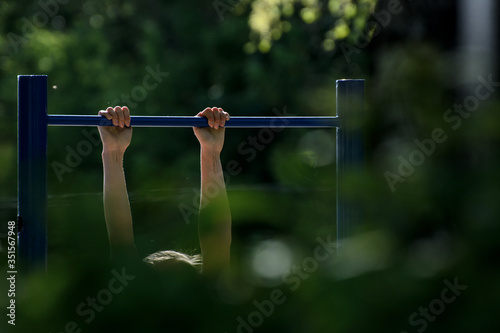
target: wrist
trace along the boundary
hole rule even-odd
[[[110,149],[103,149],[102,153],[102,157],[105,158],[106,158],[119,159],[117,160],[123,159],[124,154],[124,150]]]
[[[204,154],[211,155],[215,157],[219,157],[221,152],[221,149],[215,147],[207,146],[203,146],[202,144],[201,149],[201,153]]]

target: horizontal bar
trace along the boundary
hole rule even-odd
[[[340,118],[329,116],[305,117],[276,117],[272,116],[266,117],[250,117],[234,116],[226,123],[225,127],[230,128],[328,128],[340,126]],[[131,116],[131,125],[135,127],[208,127],[207,119],[203,117],[183,116]],[[112,126],[112,122],[104,117],[97,115],[48,115],[47,124],[53,126]]]

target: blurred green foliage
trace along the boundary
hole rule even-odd
[[[441,6],[430,1],[421,2],[425,10],[402,0],[405,11],[374,37],[372,42],[348,58],[336,44],[345,42],[354,47],[371,12],[387,8],[389,1],[352,1],[219,1],[229,8],[220,16],[214,1],[104,0],[39,2],[23,1],[0,1],[0,233],[5,234],[4,223],[16,217],[16,76],[22,74],[48,74],[49,86],[49,114],[94,114],[111,104],[128,104],[135,115],[193,115],[206,106],[220,106],[234,115],[335,115],[335,80],[341,78],[366,78],[366,172],[349,174],[351,192],[364,208],[364,221],[339,255],[333,254],[323,261],[310,262],[321,240],[336,239],[334,130],[288,129],[274,134],[273,141],[253,154],[247,153],[250,137],[258,137],[259,130],[227,130],[222,161],[236,160],[242,172],[227,179],[233,220],[233,275],[215,282],[203,281],[189,274],[156,276],[143,267],[125,266],[128,273],[136,277],[87,323],[77,311],[78,305],[107,288],[114,275],[108,259],[107,238],[103,215],[100,143],[93,143],[98,131],[90,128],[49,128],[48,150],[49,226],[49,273],[18,274],[17,327],[10,326],[2,314],[0,332],[62,332],[72,320],[82,332],[120,331],[125,332],[255,332],[452,332],[490,331],[495,325],[494,311],[499,297],[498,268],[499,133],[498,96],[497,91],[455,129],[443,120],[443,114],[466,97],[450,75],[461,70],[450,58],[450,50],[435,40],[440,33],[432,31],[425,35],[412,34],[409,18],[434,17]],[[136,128],[124,163],[138,249],[143,256],[162,248],[198,252],[196,213],[185,220],[178,205],[196,206],[199,183],[199,145],[190,129]],[[401,157],[407,159],[416,148],[415,140],[426,140],[435,128],[442,128],[448,138],[391,192],[384,176],[385,171],[397,172]],[[275,279],[255,276],[255,249],[271,238],[289,250],[267,254],[271,268],[289,255],[302,269]],[[455,278],[467,288],[438,315],[424,321],[419,308],[429,306]],[[84,141],[92,142],[92,151],[67,172],[58,175],[53,163],[67,164],[68,153]],[[253,21],[262,5],[277,8],[262,35],[257,35]],[[157,86],[144,96],[137,93],[150,71],[162,72]],[[7,284],[2,274],[0,306],[5,309]],[[442,30],[457,34],[452,22],[440,21]],[[6,242],[1,238],[2,272]],[[278,298],[270,296],[276,289],[283,293]],[[45,12],[41,4],[53,4]]]

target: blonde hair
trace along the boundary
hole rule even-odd
[[[181,267],[187,265],[193,268],[200,273],[202,272],[202,259],[201,255],[197,254],[191,255],[175,251],[169,250],[165,250],[163,251],[159,251],[151,254],[142,260],[153,267],[153,269],[161,271],[177,267]]]

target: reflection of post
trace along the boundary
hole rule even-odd
[[[460,81],[467,86],[475,84],[479,75],[489,75],[495,70],[496,62],[496,39],[495,22],[497,18],[496,13],[496,1],[492,0],[459,0],[458,26],[459,30],[459,49],[463,63],[460,64],[461,72],[461,76]],[[470,91],[464,91],[463,94],[470,94]]]
[[[46,171],[47,159],[47,75],[19,75],[18,80],[18,241],[18,253],[20,266],[28,271],[38,268],[46,269],[47,243],[46,209],[47,197]]]
[[[358,187],[353,189],[352,177],[360,176],[364,168],[364,141],[362,132],[364,108],[364,80],[337,80],[337,116],[340,118],[341,124],[337,131],[337,235],[338,247],[342,246],[342,239],[351,235],[356,227],[359,226],[362,215],[362,208],[359,201],[360,193],[363,189]]]

